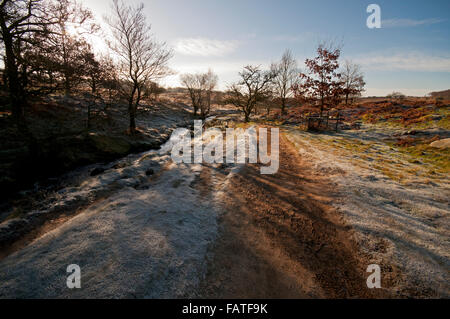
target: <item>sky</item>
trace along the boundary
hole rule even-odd
[[[207,71],[210,67],[219,77],[219,88],[224,89],[238,78],[238,72],[247,64],[269,67],[270,63],[279,60],[286,49],[290,49],[298,61],[300,68],[304,68],[304,59],[313,57],[318,43],[331,40],[342,45],[341,61],[348,60],[360,64],[365,75],[366,85],[365,96],[380,96],[396,91],[413,96],[425,96],[428,92],[450,89],[450,0],[423,1],[413,0],[362,1],[358,0],[155,0],[136,1],[132,0],[128,3],[144,3],[144,10],[155,37],[158,41],[165,42],[173,49],[174,54],[169,66],[177,73],[162,81],[165,86],[179,86],[179,74]],[[103,17],[110,14],[112,0],[80,0],[84,5],[93,11],[101,25],[105,27]],[[381,9],[381,29],[369,29],[366,24],[368,4],[378,4]],[[105,47],[102,36],[95,39],[97,48],[102,51]]]

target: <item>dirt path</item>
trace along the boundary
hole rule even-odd
[[[384,291],[369,290],[366,285],[366,269],[370,262],[363,256],[359,256],[357,244],[352,240],[351,227],[345,225],[340,214],[333,209],[330,204],[334,197],[333,185],[323,177],[314,174],[311,165],[302,159],[287,139],[281,134],[280,149],[280,169],[276,175],[261,175],[257,165],[248,165],[230,179],[228,188],[223,197],[225,212],[222,216],[219,225],[219,238],[212,248],[207,274],[198,292],[198,297],[227,298],[321,298],[325,297],[338,298],[369,298],[386,296]]]
[[[94,191],[118,190],[84,210],[79,214],[0,261],[0,298],[168,298],[193,297],[266,298],[381,297],[384,292],[367,290],[365,269],[370,262],[363,256],[357,255],[358,247],[352,239],[352,231],[330,204],[334,195],[334,186],[323,176],[313,174],[312,163],[303,160],[287,139],[281,134],[280,155],[280,169],[276,175],[261,175],[258,165],[246,165],[240,171],[226,165],[174,164],[167,154],[148,153],[101,175],[87,178],[81,186],[68,189],[67,194],[57,204],[70,203],[73,197],[86,196]],[[78,264],[82,272],[82,289],[69,290],[66,285],[67,265]],[[147,176],[146,171],[151,166],[155,171],[155,175]]]

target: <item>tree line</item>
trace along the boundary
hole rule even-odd
[[[318,45],[315,57],[305,61],[306,70],[302,72],[299,68],[296,60],[290,50],[286,50],[279,61],[271,64],[270,69],[264,70],[261,66],[247,65],[239,74],[239,80],[228,87],[224,103],[233,105],[241,110],[245,121],[248,122],[252,113],[256,113],[259,106],[265,106],[269,114],[272,105],[278,105],[283,115],[287,113],[288,101],[293,100],[297,103],[308,103],[319,108],[321,116],[325,110],[336,106],[342,102],[348,103],[355,97],[361,95],[365,85],[364,76],[359,65],[346,60],[341,68],[339,61],[341,54],[341,49],[330,43],[323,43]],[[181,76],[181,82],[189,91],[195,112],[200,109],[202,118],[208,115],[210,108],[210,101],[206,99],[208,108],[202,106],[203,96],[210,97],[210,92],[215,86],[205,86],[201,79],[214,78],[213,84],[217,84],[217,77],[211,70],[207,73],[191,74],[185,74]]]
[[[105,18],[110,36],[108,40],[109,54],[98,56],[88,41],[88,35],[100,35],[103,31],[95,20],[92,12],[75,0],[0,0],[0,46],[4,67],[2,82],[4,88],[8,93],[13,118],[20,124],[23,124],[24,110],[30,98],[62,90],[68,96],[81,85],[87,85],[93,95],[98,94],[100,90],[106,92],[110,99],[122,99],[127,101],[130,120],[129,127],[132,133],[136,127],[136,111],[142,99],[161,90],[156,82],[171,72],[167,65],[173,53],[165,44],[155,40],[143,11],[143,5],[134,6],[118,0],[113,0],[111,15]]]
[[[23,125],[24,110],[30,98],[59,91],[69,96],[82,85],[88,87],[93,98],[108,98],[110,102],[118,100],[127,101],[130,131],[134,132],[136,128],[136,112],[143,99],[162,90],[156,83],[163,77],[172,73],[167,65],[173,54],[165,43],[157,41],[151,33],[151,28],[145,17],[142,4],[135,6],[127,4],[121,0],[112,0],[112,12],[105,19],[108,30],[102,30],[91,12],[75,0],[0,0],[0,46],[4,67],[2,80],[4,88],[8,93],[13,119]],[[282,114],[286,114],[289,102],[293,100],[318,106],[321,114],[325,110],[358,95],[363,91],[365,83],[359,65],[346,61],[341,69],[339,62],[341,49],[330,44],[319,44],[316,56],[305,61],[306,70],[302,73],[291,51],[287,50],[279,61],[272,64],[266,71],[260,66],[246,65],[239,74],[239,80],[228,87],[225,102],[234,105],[242,111],[245,121],[249,121],[251,114],[256,112],[260,106],[265,106],[269,113],[272,106],[279,105]],[[180,81],[187,89],[195,114],[204,119],[210,113],[214,91],[218,83],[218,76],[212,71],[201,73],[181,75]],[[89,35],[101,35],[103,31],[108,31],[108,54],[98,55],[88,41]],[[88,109],[88,126],[91,113]]]

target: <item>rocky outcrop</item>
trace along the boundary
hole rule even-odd
[[[450,138],[445,138],[447,139],[443,139],[435,141],[430,144],[431,147],[442,149],[446,149],[450,148]]]

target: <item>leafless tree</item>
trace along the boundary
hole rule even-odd
[[[292,95],[293,91],[292,88],[295,83],[297,83],[299,76],[299,70],[297,66],[297,62],[293,56],[292,52],[290,50],[286,50],[283,55],[280,61],[277,63],[272,64],[271,68],[276,74],[274,81],[274,92],[281,101],[281,110],[282,114],[286,114],[286,106],[288,98]]]
[[[149,91],[149,93],[154,101],[159,101],[159,96],[166,91],[166,89],[155,82],[151,82],[149,86],[148,85]]]
[[[207,70],[209,71],[205,73],[189,74],[185,74],[181,75],[181,82],[188,90],[194,110],[194,115],[197,115],[198,111],[200,111],[200,116],[203,120],[209,115],[211,107],[212,98],[213,90],[217,86],[218,80],[218,76],[211,70]]]
[[[394,92],[391,93],[386,96],[387,97],[392,99],[401,100],[405,99],[406,96],[403,93],[394,91]]]
[[[198,91],[198,87],[197,78],[195,74],[182,74],[180,77],[181,84],[187,88],[192,105],[194,109],[194,116],[196,116],[198,112],[199,108],[199,104],[198,97],[199,95],[197,91]]]
[[[244,67],[243,71],[239,73],[241,80],[229,87],[227,102],[241,109],[244,114],[245,122],[250,121],[250,116],[260,102],[267,100],[272,94],[271,86],[277,74],[274,70],[264,71],[258,66],[253,66],[249,65]]]
[[[119,64],[120,76],[123,84],[121,88],[128,101],[128,107],[130,119],[130,132],[134,132],[136,128],[135,118],[137,109],[143,97],[148,84],[152,81],[156,80],[169,74],[170,71],[167,64],[172,55],[172,51],[167,49],[165,43],[160,43],[155,41],[151,32],[151,27],[147,22],[143,11],[144,5],[134,6],[128,5],[121,1],[113,0],[113,15],[106,19],[112,31],[113,39],[109,44],[111,48],[117,57]]]
[[[364,90],[365,83],[363,74],[359,65],[347,60],[344,64],[343,69],[341,72],[341,79],[343,83],[343,93],[345,97],[345,104],[348,105],[349,97],[354,96],[359,96]]]

